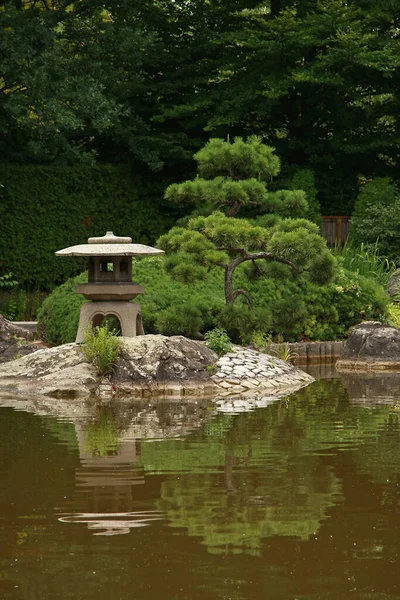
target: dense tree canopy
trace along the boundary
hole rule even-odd
[[[400,38],[399,34],[400,10],[397,0],[293,0],[175,0],[138,0],[134,2],[111,0],[87,0],[77,3],[66,0],[5,0],[0,9],[0,134],[0,161],[73,162],[82,158],[134,163],[156,169],[168,168],[177,178],[185,179],[193,173],[192,155],[211,135],[221,137],[257,133],[276,148],[284,166],[283,177],[292,178],[292,170],[308,168],[314,171],[324,213],[348,213],[357,194],[358,175],[398,177]]]

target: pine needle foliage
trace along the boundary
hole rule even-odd
[[[250,136],[245,140],[237,136],[232,143],[218,138],[211,138],[194,157],[198,166],[198,176],[193,180],[171,184],[165,192],[165,198],[176,205],[184,206],[194,214],[208,215],[214,211],[221,211],[232,217],[249,213],[255,215],[266,213],[274,213],[278,215],[297,217],[308,216],[309,209],[305,192],[300,189],[286,189],[272,192],[268,191],[267,184],[280,172],[280,160],[275,154],[273,148],[264,144],[260,137]]]

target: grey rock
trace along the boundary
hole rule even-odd
[[[399,289],[400,279],[400,269],[397,269],[393,274],[388,283],[386,289],[387,293],[392,297],[393,297],[400,293],[400,287]]]
[[[143,381],[187,381],[191,380],[202,381],[210,381],[211,376],[207,368],[216,363],[217,355],[199,341],[191,340],[182,336],[175,336],[169,337],[158,335],[147,335],[133,338],[123,338],[120,356],[112,377],[112,382],[117,386],[120,382]]]
[[[7,320],[0,313],[0,364],[26,355],[35,352],[43,345],[37,342],[35,343],[28,343],[35,337],[33,332],[16,325]]]
[[[349,336],[343,347],[340,359],[336,365],[339,370],[350,370],[354,369],[367,370],[400,370],[400,329],[375,321],[368,321],[354,327],[350,331]]]
[[[23,393],[56,397],[88,397],[95,389],[97,385],[96,371],[83,355],[80,347],[75,344],[67,344],[60,347],[41,349],[34,353],[19,359],[0,365],[0,387]]]

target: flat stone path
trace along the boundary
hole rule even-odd
[[[234,394],[242,395],[247,392],[263,393],[267,392],[272,396],[279,395],[286,391],[289,393],[314,381],[313,377],[293,365],[278,358],[249,349],[234,345],[233,351],[219,358],[216,364],[217,371],[210,377],[219,388],[219,396],[226,396]]]

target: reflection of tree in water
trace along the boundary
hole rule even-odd
[[[191,535],[200,536],[210,552],[219,552],[259,554],[263,538],[274,536],[291,536],[304,539],[317,532],[323,520],[327,518],[330,508],[343,501],[341,481],[335,470],[335,457],[348,450],[362,468],[370,468],[369,455],[376,472],[372,474],[379,481],[388,468],[391,473],[400,471],[400,466],[393,471],[394,463],[400,465],[400,434],[397,408],[389,405],[369,408],[350,403],[347,393],[339,381],[323,382],[316,384],[262,410],[247,414],[219,416],[205,426],[202,432],[194,433],[187,440],[165,440],[162,445],[153,444],[144,446],[140,460],[146,472],[172,475],[162,484],[160,500],[156,507],[166,512],[172,527],[185,527]],[[374,445],[379,443],[380,450],[374,452]]]
[[[233,553],[260,554],[262,539],[276,535],[297,537],[305,540],[318,530],[321,521],[326,517],[328,508],[334,505],[341,493],[340,483],[329,467],[323,467],[315,471],[304,464],[304,472],[300,467],[295,475],[290,473],[273,473],[273,468],[268,472],[264,472],[262,477],[251,478],[243,474],[237,473],[235,491],[224,489],[219,485],[216,477],[205,474],[193,477],[183,476],[178,480],[163,482],[161,493],[161,499],[156,506],[168,515],[171,526],[187,528],[189,535],[200,536],[211,553]],[[231,457],[227,457],[227,463],[231,463]]]

